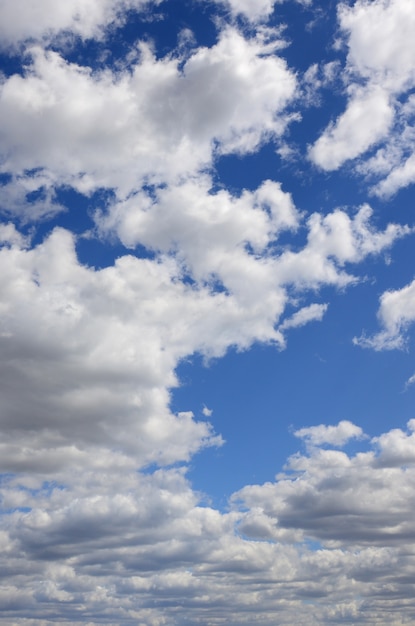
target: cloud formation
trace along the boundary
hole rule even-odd
[[[415,320],[415,280],[401,289],[387,291],[382,294],[380,298],[380,305],[378,313],[378,319],[383,329],[372,337],[368,337],[363,335],[359,338],[355,338],[355,343],[365,347],[369,347],[378,350],[402,348],[405,346],[406,334],[407,329]]]
[[[14,46],[32,40],[42,40],[46,42],[62,33],[74,36],[79,36],[84,39],[102,37],[107,27],[111,25],[119,25],[125,18],[125,12],[129,10],[140,10],[150,4],[149,0],[69,0],[64,3],[57,3],[52,0],[40,0],[34,3],[29,0],[20,0],[18,4],[12,0],[4,0],[0,7],[0,35],[1,47]],[[161,0],[151,0],[152,6],[157,6]]]
[[[288,458],[282,472],[266,483],[243,485],[221,509],[191,483],[189,469],[200,451],[225,445],[219,428],[213,427],[213,411],[205,404],[198,415],[185,406],[173,411],[172,394],[181,384],[178,366],[196,354],[206,362],[260,344],[289,349],[289,332],[325,317],[334,289],[345,290],[362,281],[362,262],[379,258],[413,230],[403,224],[379,220],[368,203],[319,207],[311,196],[298,205],[276,171],[254,184],[225,185],[217,172],[226,159],[257,156],[265,146],[277,151],[304,103],[299,74],[282,56],[281,26],[267,24],[276,2],[227,2],[231,17],[216,19],[216,40],[209,45],[179,46],[163,54],[148,37],[132,42],[128,55],[116,64],[87,64],[72,54],[79,42],[101,41],[126,23],[131,12],[155,19],[150,10],[167,3],[137,0],[5,2],[0,5],[0,36],[4,56],[12,62],[0,79],[0,319],[0,625],[26,626],[119,624],[140,626],[249,625],[313,626],[345,622],[375,624],[405,623],[415,608],[408,586],[414,571],[413,538],[415,422],[369,437],[350,419],[296,429],[305,449]],[[331,171],[375,148],[379,151],[357,164],[367,176],[391,149],[398,162],[410,141],[408,127],[398,141],[396,124],[409,124],[412,109],[411,18],[404,0],[358,2],[339,6],[339,24],[348,45],[346,110],[315,142],[309,154],[318,166]],[[358,342],[379,349],[402,346],[405,332],[415,318],[414,283],[381,296],[379,335]],[[380,194],[392,175],[399,179],[399,167],[384,175],[376,190]],[[93,245],[104,246],[108,254],[103,263],[93,257]],[[78,225],[82,202],[90,203],[85,227]],[[380,43],[388,23],[390,30],[385,53]],[[367,44],[367,23],[375,24]],[[82,244],[90,251],[81,261]],[[397,38],[400,27],[405,55]],[[391,137],[390,149],[380,144]]]
[[[258,148],[264,137],[279,136],[290,120],[283,110],[296,93],[296,79],[283,60],[274,54],[275,45],[258,38],[245,39],[235,28],[229,27],[221,32],[219,40],[212,48],[197,48],[181,66],[178,57],[155,58],[148,44],[138,43],[136,61],[126,69],[118,72],[109,70],[98,71],[66,61],[60,53],[35,46],[29,49],[31,60],[22,75],[15,74],[3,79],[0,89],[0,135],[2,146],[1,172],[9,174],[18,185],[17,191],[8,190],[8,199],[16,204],[15,211],[22,213],[23,189],[30,188],[50,193],[50,188],[69,185],[81,193],[90,194],[101,188],[112,189],[121,200],[139,190],[144,183],[157,185],[176,182],[184,177],[193,176],[212,163],[215,144],[217,153],[248,153]],[[45,207],[45,212],[51,212],[50,202]],[[32,209],[29,205],[26,212],[27,219]]]
[[[275,623],[275,610],[282,624],[291,624],[294,610],[300,624],[323,624],[346,618],[369,624],[387,607],[397,621],[411,610],[411,602],[402,606],[401,598],[414,565],[411,547],[415,449],[412,421],[407,432],[397,428],[371,440],[369,448],[354,455],[322,446],[317,441],[330,445],[328,438],[337,446],[341,440],[332,436],[314,439],[315,444],[306,455],[298,453],[289,459],[286,470],[271,483],[247,486],[233,496],[234,509],[225,514],[200,504],[181,469],[160,470],[146,476],[125,469],[118,473],[88,472],[64,491],[57,483],[39,483],[10,476],[2,485],[2,498],[10,513],[3,517],[2,546],[2,572],[7,578],[3,598],[3,619],[52,622],[56,613],[73,624],[104,622],[159,624],[170,622],[177,624],[205,623],[207,610],[211,621],[224,620],[233,625],[246,621],[270,625]],[[319,425],[314,432],[341,432],[347,423],[349,434],[360,436],[362,430],[348,421],[328,429]],[[385,598],[379,589],[392,589]]]
[[[344,76],[347,100],[346,109],[338,118],[330,123],[310,149],[310,158],[320,167],[327,171],[336,170],[347,161],[359,159],[355,162],[356,171],[372,181],[372,193],[382,197],[390,196],[414,181],[413,100],[412,90],[415,84],[415,77],[413,61],[415,50],[412,34],[415,23],[411,0],[376,0],[372,2],[359,0],[353,4],[339,3],[338,18],[341,34],[348,49],[346,68]]]

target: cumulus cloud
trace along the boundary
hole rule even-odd
[[[223,4],[230,10],[233,15],[242,15],[253,23],[266,21],[272,13],[276,4],[279,4],[285,0],[214,0],[219,4]],[[299,4],[307,5],[311,4],[312,0],[296,0]]]
[[[405,543],[412,532],[409,522],[413,496],[412,492],[415,440],[413,433],[413,419],[408,424],[408,432],[395,429],[371,440],[371,449],[348,456],[345,452],[320,447],[327,444],[337,446],[342,445],[351,438],[362,438],[362,429],[348,421],[341,422],[336,426],[319,426],[301,429],[294,434],[312,442],[307,455],[296,454],[289,459],[284,473],[277,476],[275,482],[245,487],[233,496],[234,502],[241,502],[250,511],[254,508],[267,518],[273,529],[272,536],[284,538],[286,532],[296,532],[298,539],[307,537],[332,547],[345,547],[353,545],[392,546]]]
[[[0,33],[5,47],[23,45],[27,54],[22,72],[0,77],[0,209],[6,221],[0,225],[0,578],[0,624],[126,624],[149,626],[276,624],[314,626],[359,618],[369,624],[383,619],[381,585],[397,586],[389,606],[398,621],[403,612],[398,602],[414,563],[407,541],[412,539],[414,425],[380,434],[365,452],[352,456],[335,449],[364,433],[350,421],[296,430],[306,443],[306,453],[294,455],[272,483],[247,486],[233,496],[230,510],[220,511],[193,488],[186,475],[188,464],[200,450],[225,443],[208,421],[213,411],[204,405],[199,421],[188,409],[173,413],[170,394],[181,383],[176,372],[181,362],[196,352],[206,359],[223,356],[231,348],[244,351],[257,341],[284,348],[286,331],[323,318],[328,305],[315,303],[317,289],[342,288],[359,280],[359,264],[370,255],[379,255],[412,230],[392,223],[376,229],[369,204],[352,210],[328,209],[324,215],[295,205],[292,195],[273,179],[247,189],[229,190],[216,183],[213,168],[224,155],[248,155],[282,136],[294,115],[288,109],[299,94],[298,78],[279,55],[281,30],[257,24],[273,12],[273,1],[228,3],[232,13],[244,14],[253,23],[248,35],[234,25],[220,26],[216,43],[159,57],[148,42],[138,42],[123,66],[101,70],[71,62],[52,42],[59,36],[99,39],[122,23],[128,13],[147,7],[141,0],[6,2],[0,5]],[[61,200],[60,190],[72,189],[92,199],[96,191],[106,200],[91,210],[87,236],[117,243],[118,257],[100,265],[80,262],[77,236],[66,227],[35,229],[68,208]],[[404,87],[395,77],[358,150],[366,149],[391,123],[395,93]],[[387,305],[385,295],[384,322],[392,342],[415,317],[404,304]],[[362,122],[365,107],[380,101],[374,85],[354,91],[356,106],[348,116]],[[340,143],[349,121],[334,123],[329,143]]]
[[[98,72],[66,61],[59,53],[45,50],[39,46],[30,48],[31,60],[24,74],[3,79],[0,88],[0,137],[2,145],[1,170],[18,176],[19,188],[34,185],[33,172],[55,185],[70,185],[82,193],[89,194],[102,187],[113,189],[121,199],[140,189],[143,183],[164,184],[192,175],[212,164],[214,143],[219,153],[246,153],[258,148],[264,137],[277,136],[284,131],[289,119],[283,111],[296,92],[296,79],[283,60],[274,54],[274,46],[260,38],[245,39],[236,29],[230,27],[223,30],[216,45],[210,48],[197,48],[180,69],[180,59],[173,57],[156,59],[147,44],[139,44],[139,59],[130,69],[116,73],[109,70]],[[16,210],[21,212],[21,192],[16,191]]]
[[[372,439],[367,450],[351,456],[339,451],[320,447],[338,443],[338,436],[345,426],[314,427],[329,436],[317,436],[307,455],[295,454],[272,483],[248,486],[233,495],[231,511],[224,513],[205,505],[201,506],[182,469],[164,469],[145,475],[125,468],[119,472],[83,472],[83,478],[62,489],[58,484],[29,481],[11,475],[1,483],[3,505],[11,507],[2,519],[1,554],[2,575],[7,577],[2,596],[3,621],[19,623],[41,620],[50,625],[56,614],[74,624],[89,623],[91,615],[103,622],[157,624],[172,623],[182,625],[206,622],[207,611],[211,622],[274,624],[277,610],[280,624],[291,625],[294,611],[298,624],[332,624],[334,620],[358,618],[360,623],[383,623],[385,604],[379,589],[394,587],[386,606],[401,621],[410,608],[401,601],[414,566],[412,517],[414,490],[415,448],[412,419],[406,432],[397,428]],[[347,421],[349,434],[361,429]]]
[[[289,250],[285,251],[281,256],[278,271],[283,282],[295,280],[300,284],[310,287],[325,283],[344,286],[353,282],[355,278],[343,270],[346,264],[358,262],[370,254],[377,254],[392,244],[395,239],[411,232],[409,227],[390,224],[383,232],[375,231],[370,223],[372,212],[371,206],[364,204],[352,217],[344,211],[338,209],[325,216],[317,213],[311,215],[308,220],[309,229],[306,246],[296,254]]]
[[[30,249],[12,226],[4,227],[0,262],[5,269],[0,278],[2,402],[0,421],[3,431],[1,463],[4,471],[28,470],[50,472],[73,465],[130,462],[133,457],[139,467],[151,462],[170,463],[186,459],[203,446],[221,443],[205,422],[195,422],[191,413],[171,414],[169,389],[178,384],[174,370],[182,358],[197,351],[209,357],[222,355],[231,345],[244,349],[259,340],[283,345],[276,323],[289,302],[288,289],[307,289],[326,284],[343,286],[353,279],[343,270],[344,262],[356,262],[372,251],[379,252],[405,232],[392,228],[388,234],[370,230],[366,219],[362,228],[359,213],[354,222],[342,212],[327,216],[322,223],[319,216],[311,220],[309,240],[297,253],[290,251],[274,257],[263,253],[278,236],[279,229],[293,227],[299,218],[289,196],[282,193],[278,185],[266,183],[258,191],[233,198],[224,192],[218,196],[191,193],[183,202],[183,190],[164,190],[168,200],[143,213],[139,241],[156,249],[155,259],[123,255],[112,266],[97,270],[80,264],[76,255],[74,234],[57,228],[44,242]],[[300,310],[291,320],[291,328],[322,316],[325,305]],[[179,246],[177,254],[168,254],[173,243]],[[167,232],[153,226],[165,222]],[[224,289],[216,288],[219,279]],[[199,206],[190,200],[199,198]],[[341,235],[343,247],[337,245]]]
[[[0,6],[0,39],[2,47],[14,46],[27,40],[49,40],[60,33],[65,32],[80,36],[84,39],[102,36],[106,27],[122,20],[126,10],[132,9],[139,10],[151,3],[147,0],[68,0],[63,3],[57,3],[52,0],[40,0],[35,3],[30,0],[20,0],[16,3],[12,0],[4,0]],[[159,5],[160,0],[151,0],[153,6]]]
[[[357,88],[350,98],[347,109],[343,115],[339,117],[334,124],[330,125],[312,147],[310,151],[310,156],[314,162],[327,171],[338,169],[346,160],[354,158],[364,152],[376,142],[385,136],[392,122],[393,116],[393,110],[389,102],[388,94],[380,87],[376,86],[375,88]]]
[[[344,419],[335,426],[328,426],[322,425],[305,428],[295,431],[294,435],[305,440],[307,444],[314,445],[330,444],[341,447],[346,444],[349,440],[354,438],[361,439],[364,435],[362,429],[351,422]]]
[[[413,107],[411,91],[415,83],[413,60],[415,52],[412,34],[415,20],[410,0],[376,0],[372,2],[359,0],[352,5],[341,3],[338,10],[339,27],[348,48],[347,62],[344,77],[348,102],[345,111],[328,126],[310,149],[310,158],[320,167],[328,171],[338,169],[344,162],[366,156],[356,162],[356,170],[373,181],[372,192],[380,196],[387,197],[414,181],[413,163],[414,141],[412,129],[413,121]]]
[[[415,321],[415,281],[401,289],[385,291],[380,298],[380,305],[378,313],[378,318],[382,328],[380,332],[371,337],[364,335],[354,339],[355,343],[364,347],[369,347],[378,350],[404,348],[406,337],[406,331],[411,324]]]

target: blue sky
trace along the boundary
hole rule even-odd
[[[19,626],[79,625],[156,626],[404,624],[415,623],[413,532],[415,497],[414,333],[415,311],[413,188],[415,180],[415,12],[411,0],[285,0],[66,0],[4,0],[0,4],[0,573],[0,624]]]

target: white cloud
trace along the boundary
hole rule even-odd
[[[3,80],[0,89],[0,136],[2,147],[2,171],[18,175],[19,189],[33,184],[31,171],[56,185],[70,185],[87,195],[100,187],[112,188],[123,199],[146,182],[164,183],[194,174],[212,163],[214,141],[220,153],[253,151],[267,137],[281,135],[289,121],[283,110],[296,93],[296,79],[283,60],[274,55],[275,45],[263,42],[261,38],[246,39],[230,26],[221,33],[218,43],[210,48],[197,48],[180,69],[180,58],[156,59],[146,44],[140,44],[138,61],[128,70],[113,73],[109,70],[93,73],[91,69],[68,63],[59,53],[31,47],[32,60],[23,76],[15,75]],[[17,211],[21,212],[21,191],[15,191]]]
[[[372,2],[359,0],[353,5],[342,3],[339,7],[339,20],[341,28],[348,37],[349,55],[348,54],[349,72],[356,72],[361,76],[371,81],[384,82],[387,89],[396,92],[408,86],[415,78],[415,72],[413,64],[413,57],[415,50],[415,45],[412,35],[415,18],[413,14],[413,7],[410,0],[376,0]]]
[[[346,111],[336,121],[325,130],[323,134],[310,149],[310,157],[314,162],[327,171],[338,169],[346,160],[355,158],[385,136],[393,120],[393,109],[390,104],[387,92],[381,87],[376,86],[368,88],[357,88],[350,98]]]
[[[392,228],[387,234],[370,229],[367,210],[363,221],[359,212],[353,220],[339,211],[322,219],[316,215],[308,222],[309,238],[304,248],[274,256],[266,254],[269,244],[278,240],[279,228],[290,228],[300,219],[289,197],[274,183],[266,183],[256,191],[234,198],[226,192],[211,195],[197,192],[191,185],[160,192],[159,201],[143,215],[139,241],[155,247],[155,259],[141,259],[125,254],[112,266],[99,270],[82,266],[76,257],[74,236],[64,229],[56,229],[44,242],[31,249],[12,227],[4,226],[0,263],[4,269],[0,278],[0,349],[1,393],[0,425],[3,433],[0,464],[4,471],[33,471],[48,473],[75,466],[101,467],[103,463],[120,467],[187,460],[202,446],[220,444],[207,423],[195,421],[191,413],[171,414],[169,389],[177,385],[175,369],[180,360],[197,351],[208,357],[223,355],[230,346],[246,349],[256,340],[284,345],[276,325],[290,300],[286,288],[300,291],[327,284],[344,285],[352,279],[344,270],[344,262],[357,262],[372,251],[380,252],[406,231]],[[300,311],[291,324],[298,325],[323,313],[322,305]],[[153,227],[155,222],[166,224],[167,232]],[[168,254],[175,241],[179,248]],[[225,289],[216,290],[218,279]]]
[[[215,0],[218,4],[223,4],[228,7],[233,15],[243,15],[252,22],[262,22],[267,20],[272,13],[276,4],[279,4],[285,0]],[[312,0],[296,0],[299,4],[307,5],[311,4]]]
[[[414,424],[409,422],[410,435],[398,429],[378,436],[369,451],[353,456],[326,447],[362,437],[362,430],[350,422],[297,430],[309,444],[306,454],[289,458],[287,471],[268,484],[248,486],[234,496],[246,505],[221,513],[191,488],[184,465],[201,449],[224,443],[205,419],[198,422],[190,411],[172,413],[169,394],[178,384],[176,369],[181,360],[197,352],[208,358],[222,355],[231,347],[244,350],[257,340],[283,346],[282,331],[322,318],[327,304],[305,304],[277,327],[288,306],[305,302],[310,290],[326,286],[342,287],[356,280],[349,267],[385,250],[411,230],[394,224],[376,231],[367,204],[352,214],[340,209],[306,218],[279,184],[271,180],[241,194],[214,188],[208,171],[217,155],[257,151],[263,141],[280,136],[291,119],[285,109],[297,95],[296,76],[276,54],[281,44],[277,31],[261,29],[250,39],[234,28],[225,28],[212,48],[195,48],[187,58],[156,58],[148,45],[140,44],[129,68],[92,72],[41,46],[60,33],[100,38],[109,24],[124,19],[120,11],[145,6],[139,1],[2,3],[0,17],[9,21],[5,45],[36,38],[25,73],[2,79],[0,91],[1,164],[11,177],[0,189],[3,212],[21,222],[36,222],[61,210],[55,190],[65,184],[87,195],[104,188],[115,193],[94,217],[100,236],[116,238],[130,251],[102,270],[79,263],[75,235],[59,227],[34,246],[12,223],[0,225],[0,471],[0,575],[6,582],[0,590],[0,623],[33,626],[63,621],[74,626],[98,623],[158,626],[276,624],[312,626],[351,620],[381,624],[384,614],[379,586],[396,585],[388,607],[402,623],[410,609],[401,607],[401,593],[415,564],[407,542],[412,539]],[[230,7],[255,21],[267,16],[274,3],[232,3]],[[287,242],[291,233],[301,229],[305,243]],[[134,247],[144,245],[149,258],[136,258]],[[401,332],[402,323],[391,316],[392,335]],[[201,414],[208,419],[213,411],[205,406]],[[309,546],[309,540],[321,543],[319,550]]]
[[[176,385],[174,370],[178,359],[198,349],[183,321],[190,318],[199,344],[204,334],[199,331],[210,308],[222,303],[221,310],[224,314],[227,306],[220,294],[216,297],[203,290],[195,291],[175,280],[174,262],[157,263],[125,256],[112,267],[97,271],[80,266],[76,258],[73,238],[67,231],[57,230],[42,244],[31,250],[5,246],[0,252],[1,265],[8,270],[1,273],[2,406],[0,420],[5,437],[1,442],[3,470],[33,469],[48,472],[63,466],[107,462],[124,463],[115,452],[127,454],[139,466],[151,461],[170,462],[185,459],[201,445],[215,443],[208,424],[194,422],[191,414],[172,415],[168,409],[169,399],[168,387]],[[212,323],[224,326],[224,317]]]
[[[315,303],[308,306],[302,308],[284,321],[279,327],[280,332],[287,329],[300,327],[312,321],[321,321],[324,315],[327,310],[328,306],[327,304],[317,304]]]
[[[80,36],[85,39],[102,36],[104,29],[122,19],[123,13],[129,9],[140,10],[148,4],[147,0],[65,0],[65,2],[56,2],[52,0],[38,0],[34,2],[30,0],[3,0],[0,5],[0,39],[2,48],[32,39],[47,40],[57,36],[61,32],[65,32]],[[157,5],[159,0],[151,0],[152,5]]]
[[[383,329],[372,337],[367,337],[363,335],[359,338],[354,339],[355,343],[364,347],[369,347],[378,350],[402,348],[405,344],[405,336],[407,328],[415,321],[415,280],[401,289],[387,291],[383,293],[380,299],[380,305],[378,313],[378,319]]]
[[[336,436],[327,428],[305,455],[297,454],[290,458],[285,471],[272,482],[246,487],[234,495],[232,511],[224,514],[199,502],[182,469],[164,469],[145,475],[126,468],[118,472],[103,467],[99,473],[74,469],[71,483],[63,490],[58,483],[24,482],[24,476],[10,476],[1,483],[2,502],[11,509],[2,518],[0,565],[7,582],[2,588],[2,623],[53,623],[57,616],[77,626],[90,623],[91,615],[102,622],[186,625],[190,623],[225,622],[234,626],[245,623],[273,626],[277,612],[279,625],[290,626],[294,623],[316,626],[346,619],[365,624],[390,624],[389,614],[393,612],[395,623],[404,622],[414,603],[402,603],[415,562],[412,548],[415,453],[414,425],[411,420],[408,433],[397,429],[384,433],[370,442],[367,450],[352,456],[319,445],[338,444],[341,424],[337,428]],[[394,589],[385,599],[384,589]]]
[[[342,447],[350,440],[355,438],[360,439],[365,436],[362,429],[351,422],[344,419],[334,426],[328,426],[322,425],[305,428],[295,431],[294,435],[305,440],[307,444],[316,445],[329,444]]]
[[[370,224],[372,209],[365,203],[352,218],[344,211],[336,210],[325,216],[316,213],[310,216],[308,223],[309,231],[307,245],[296,254],[291,251],[284,252],[281,256],[278,268],[280,279],[283,283],[292,281],[300,285],[311,287],[326,283],[340,286],[349,284],[356,279],[341,269],[348,263],[354,263],[358,262],[370,254],[378,254],[393,243],[395,239],[411,232],[410,228],[391,224],[382,232],[376,232]]]
[[[413,34],[415,19],[411,0],[376,0],[372,2],[359,0],[352,5],[340,3],[338,13],[340,29],[347,42],[348,52],[346,70],[343,76],[347,86],[348,103],[344,112],[330,124],[310,149],[310,157],[317,165],[326,170],[337,170],[345,161],[368,155],[356,162],[356,170],[371,179],[373,193],[386,198],[414,181],[413,155],[415,143],[412,130],[413,110],[411,91],[415,84],[415,74],[413,61],[415,50]]]
[[[56,200],[56,191],[54,187],[54,183],[53,176],[35,172],[28,176],[15,176],[7,183],[0,186],[0,209],[3,215],[7,215],[11,218],[17,219],[22,223],[33,222],[51,217],[67,209]]]
[[[394,429],[374,439],[374,442],[378,450],[377,465],[381,467],[388,467],[411,466],[415,465],[415,420],[411,419],[407,424],[410,434],[404,432],[400,429]]]
[[[289,531],[299,533],[297,539],[307,537],[332,547],[371,546],[385,546],[404,545],[412,531],[410,526],[415,458],[415,440],[412,421],[408,424],[410,433],[395,429],[370,441],[372,449],[349,456],[340,450],[322,449],[321,445],[343,445],[349,438],[362,437],[362,429],[347,421],[341,422],[336,426],[320,426],[302,429],[295,434],[312,442],[307,456],[296,454],[289,459],[285,473],[277,475],[275,482],[245,487],[233,496],[236,503],[240,501],[250,511],[259,509],[272,525],[275,539]]]
[[[413,374],[407,381],[405,385],[405,389],[406,388],[414,384],[415,382],[415,374]]]
[[[267,19],[273,11],[276,0],[228,0],[224,2],[223,0],[215,0],[215,1],[228,7],[234,15],[242,14],[253,22]]]

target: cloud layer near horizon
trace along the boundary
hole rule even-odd
[[[0,229],[0,392],[1,550],[0,623],[19,626],[103,624],[154,626],[273,624],[310,626],[336,623],[401,624],[414,615],[415,603],[407,591],[414,569],[412,517],[415,495],[415,423],[368,438],[350,416],[336,425],[311,426],[294,432],[307,449],[290,457],[283,472],[264,485],[246,485],[230,497],[228,510],[218,510],[187,480],[188,464],[201,449],[225,444],[209,423],[210,410],[173,412],[170,394],[180,383],[176,369],[187,357],[222,358],[230,348],[245,351],[258,341],[284,350],[289,333],[311,322],[322,321],[330,308],[329,295],[365,280],[363,261],[383,258],[399,239],[413,234],[409,225],[388,222],[381,226],[368,203],[320,211],[297,205],[279,180],[265,179],[252,189],[228,189],[214,178],[221,157],[253,155],[270,143],[281,150],[291,125],[300,121],[306,80],[282,58],[281,28],[265,26],[274,2],[221,3],[231,17],[217,22],[217,39],[212,45],[180,47],[162,56],[148,40],[137,41],[119,64],[93,67],[68,57],[79,41],[105,40],[109,29],[121,28],[131,11],[143,11],[143,21],[166,3],[123,0],[36,3],[4,2],[0,8],[0,34],[4,54],[22,55],[21,70],[2,75],[0,87],[0,202],[3,219]],[[405,0],[339,5],[339,26],[349,51],[343,77],[346,88],[346,110],[315,139],[308,156],[323,170],[339,169],[346,160],[356,161],[356,175],[380,174],[373,190],[385,197],[413,180],[398,171],[408,171],[413,78],[409,34],[412,15]],[[380,295],[380,333],[355,341],[376,350],[403,346],[405,330],[415,319],[414,283]],[[78,247],[90,242],[119,247],[116,260],[81,262]],[[88,226],[80,232],[75,226],[82,199],[91,202]],[[392,54],[384,58],[379,42],[387,24]],[[394,148],[396,159],[389,171],[376,167]],[[368,22],[374,23],[370,56],[364,40]],[[73,226],[55,225],[54,218],[70,214]],[[68,189],[77,200],[65,205]],[[244,31],[239,12],[250,22]]]
[[[226,514],[199,502],[182,469],[161,469],[148,476],[123,467],[72,471],[70,485],[11,476],[2,483],[2,500],[9,513],[3,516],[2,544],[2,614],[4,623],[52,624],[58,615],[70,624],[94,623],[186,624],[207,623],[247,623],[274,624],[277,611],[279,624],[293,624],[293,614],[298,624],[319,624],[345,620],[370,624],[386,611],[393,623],[403,623],[415,608],[411,599],[402,604],[414,567],[412,513],[415,496],[414,483],[415,443],[413,419],[406,432],[396,428],[372,440],[364,450],[353,455],[331,447],[324,440],[343,444],[362,431],[350,422],[331,427],[328,437],[322,437],[323,425],[296,435],[315,438],[309,453],[291,456],[285,471],[271,483],[247,486],[233,496],[234,507]]]

